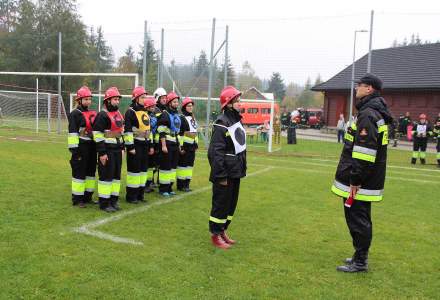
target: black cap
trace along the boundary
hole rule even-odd
[[[354,81],[357,83],[361,83],[365,84],[370,85],[376,90],[381,90],[383,84],[381,79],[375,75],[370,73],[368,73],[366,74],[358,80]]]

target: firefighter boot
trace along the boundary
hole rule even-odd
[[[121,209],[118,203],[118,198],[114,196],[111,196],[110,202],[110,206],[116,211],[122,210]]]
[[[223,231],[220,235],[221,237],[224,241],[225,242],[230,245],[232,245],[236,243],[236,241],[232,239],[229,238],[225,231]]]
[[[231,246],[231,245],[227,243],[222,239],[221,235],[217,234],[212,234],[211,239],[212,242],[215,247],[226,250],[230,248]]]
[[[349,273],[363,272],[367,272],[368,270],[368,264],[366,263],[353,262],[353,263],[345,265],[339,266],[337,267],[337,271]]]
[[[347,259],[343,260],[343,264],[344,263],[347,265],[353,264],[353,258],[345,258]],[[368,264],[368,260],[366,260],[367,265]]]
[[[422,165],[425,165],[426,163],[426,159],[425,158],[421,158],[420,160]]]
[[[106,212],[113,212],[117,211],[110,205],[110,199],[104,199],[100,198],[99,201],[99,205],[100,209]]]
[[[412,158],[411,160],[411,164],[416,164],[417,159],[416,158]]]

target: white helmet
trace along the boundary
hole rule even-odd
[[[156,99],[157,102],[159,98],[159,97],[164,96],[168,95],[167,94],[166,90],[164,88],[160,87],[159,88],[155,90],[154,95],[154,96]]]

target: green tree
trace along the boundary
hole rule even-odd
[[[145,88],[152,94],[156,88],[157,80],[157,67],[158,63],[157,52],[154,46],[154,41],[149,38],[147,40],[147,85]],[[143,58],[144,44],[142,44],[138,53],[138,57],[136,63],[139,75],[142,76],[143,74]],[[147,36],[150,36],[149,32]]]
[[[262,81],[259,77],[255,75],[255,72],[252,67],[248,61],[245,61],[242,66],[242,69],[240,73],[238,73],[237,78],[237,86],[239,90],[244,91],[245,91],[252,87],[255,87],[260,90],[262,89]]]
[[[18,14],[19,6],[19,1],[17,0],[0,0],[0,33],[5,32],[11,32],[14,28],[17,23]]]
[[[267,90],[265,91],[268,92],[273,93],[276,100],[281,101],[284,97],[286,93],[286,90],[285,85],[282,78],[281,77],[280,73],[276,72],[275,71],[272,75],[271,79],[269,81],[269,86]]]

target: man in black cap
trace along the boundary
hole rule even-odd
[[[336,173],[335,180],[331,189],[333,193],[343,198],[345,217],[352,239],[355,252],[353,256],[345,260],[345,265],[339,266],[336,270],[344,272],[360,272],[368,270],[368,254],[372,238],[371,202],[382,201],[385,176],[388,137],[388,125],[393,121],[385,101],[379,93],[382,88],[382,81],[376,76],[372,74],[367,74],[357,82],[356,97],[359,101],[356,105],[358,112],[357,117],[348,129],[344,139],[344,145]]]

